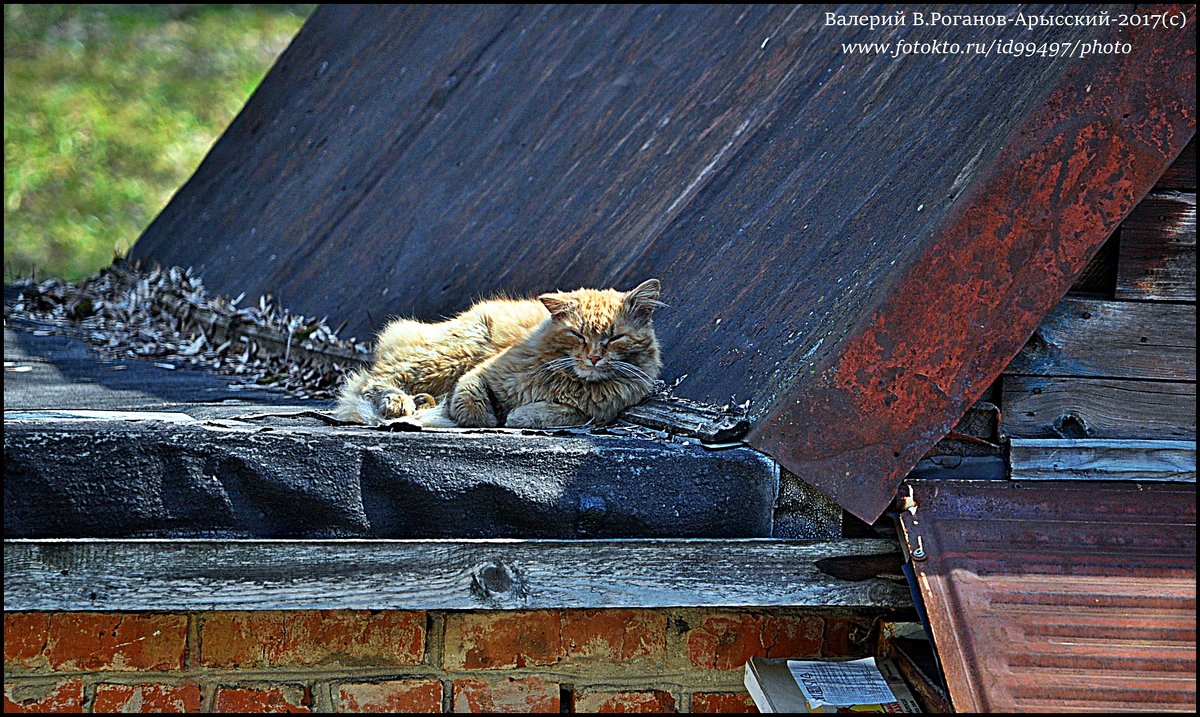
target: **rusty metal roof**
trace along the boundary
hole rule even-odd
[[[656,317],[667,379],[685,375],[677,394],[717,404],[752,399],[750,442],[869,522],[883,511],[903,476],[999,374],[1112,230],[1195,132],[1195,9],[1184,30],[1054,26],[987,28],[988,41],[1129,41],[1137,52],[1076,58],[985,56],[902,57],[847,52],[842,43],[936,40],[964,44],[981,39],[974,27],[828,27],[823,8],[786,6],[327,6],[318,9],[196,172],[136,244],[132,257],[195,267],[211,290],[232,295],[271,293],[295,311],[347,322],[347,332],[365,338],[389,316],[444,317],[495,291],[518,296],[588,285],[627,288],[652,275],[661,279],[669,308]],[[989,7],[1010,16],[1096,13],[1098,6]],[[878,6],[837,6],[844,15],[892,13]]]
[[[1196,485],[1067,482],[1030,484],[1001,481],[908,481],[917,510],[900,514],[903,537],[913,555],[913,563],[954,708],[961,712],[1019,711],[1196,711]]]

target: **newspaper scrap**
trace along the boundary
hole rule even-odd
[[[816,709],[827,706],[880,705],[899,702],[876,665],[873,656],[857,660],[837,662],[823,661],[805,661],[787,660],[787,666],[811,706]]]

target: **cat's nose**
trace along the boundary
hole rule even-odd
[[[587,357],[592,364],[595,365],[601,360],[602,356],[598,355],[588,354]]]

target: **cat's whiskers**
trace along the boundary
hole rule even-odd
[[[575,359],[571,357],[561,357],[552,359],[543,363],[536,369],[535,373],[542,373],[551,374],[563,371],[571,368],[575,364]]]
[[[639,367],[631,363],[617,360],[613,360],[610,367],[619,374],[632,379],[636,382],[648,386],[653,386],[654,380],[643,370]]]

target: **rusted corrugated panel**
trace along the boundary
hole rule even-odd
[[[901,478],[997,376],[1106,236],[1195,132],[1194,8],[1185,31],[1093,27],[829,27],[824,8],[755,6],[324,6],[316,12],[197,172],[134,247],[133,256],[196,267],[210,289],[234,295],[271,292],[294,310],[328,317],[364,339],[392,313],[431,319],[458,311],[480,295],[501,291],[519,295],[582,286],[630,287],[651,275],[662,279],[667,303],[657,322],[669,379],[687,374],[676,393],[705,402],[752,401],[750,441],[869,521],[883,510]],[[842,43],[935,40],[964,44],[984,40],[1035,42],[1123,39],[1138,52],[1080,58],[983,55],[896,57],[846,52]],[[1091,6],[996,8],[1010,16],[1097,13]],[[838,6],[843,14],[889,14],[892,8]]]
[[[958,711],[1196,711],[1196,494],[1194,485],[1068,483],[1030,484],[998,481],[909,481],[917,510],[900,515],[904,537],[912,558],[954,707]]]

